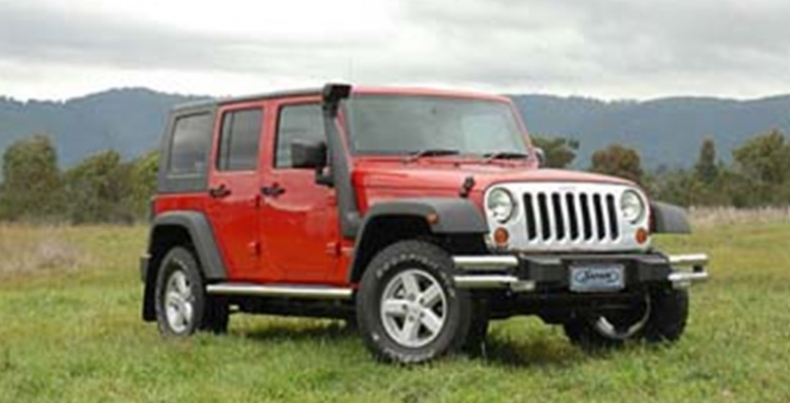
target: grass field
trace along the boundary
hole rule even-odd
[[[591,356],[570,345],[558,328],[546,326],[535,319],[515,319],[493,325],[486,358],[450,357],[430,365],[408,368],[375,363],[354,334],[344,330],[340,322],[257,317],[233,316],[229,336],[202,335],[187,341],[162,341],[154,326],[140,321],[139,309],[141,294],[136,259],[145,244],[145,227],[34,228],[21,226],[0,226],[0,402],[201,402],[205,401],[372,402],[701,402],[705,401],[790,402],[790,219],[716,221],[707,217],[693,237],[661,238],[657,242],[670,252],[707,251],[712,257],[712,281],[693,290],[691,319],[685,337],[673,347],[648,347],[636,345],[621,351]]]

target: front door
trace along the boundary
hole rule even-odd
[[[259,269],[261,252],[261,246],[259,236],[260,195],[259,191],[260,175],[258,169],[260,162],[260,153],[264,115],[263,105],[259,103],[220,108],[214,144],[214,151],[209,170],[209,199],[207,213],[224,259],[230,280],[241,281],[266,280],[265,276],[267,272]]]
[[[291,165],[290,146],[294,140],[325,141],[321,106],[316,96],[272,102],[271,107],[278,115],[270,130],[274,133],[268,167],[269,172],[263,174],[261,191],[263,196],[262,235],[264,239],[265,257],[275,270],[284,276],[283,281],[291,283],[325,283],[338,277],[339,241],[338,214],[335,191],[328,187],[316,184],[314,171],[310,169],[295,169]]]

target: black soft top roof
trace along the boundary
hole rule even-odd
[[[321,88],[310,88],[304,89],[281,91],[233,97],[228,97],[214,98],[205,100],[195,101],[178,105],[174,107],[173,111],[178,112],[188,110],[213,108],[219,106],[238,103],[249,102],[271,99],[287,97],[304,96],[319,95],[323,92]]]

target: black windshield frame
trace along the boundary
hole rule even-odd
[[[401,156],[412,155],[424,150],[440,148],[457,150],[460,156],[469,156],[482,157],[487,154],[507,152],[530,154],[530,144],[526,134],[512,107],[508,102],[492,99],[451,97],[439,95],[407,94],[358,94],[351,97],[343,106],[343,116],[346,128],[348,149],[351,154],[357,156]],[[485,139],[492,134],[485,131],[485,138],[482,133],[463,133],[457,128],[441,128],[445,135],[443,139],[439,136],[414,134],[423,128],[416,121],[427,116],[419,116],[421,112],[418,107],[417,114],[392,113],[394,108],[409,102],[445,108],[447,112],[456,114],[452,118],[459,120],[467,117],[463,111],[487,112],[500,119],[506,133],[497,134],[494,143]],[[397,144],[398,147],[366,147],[360,136],[372,135],[371,131],[378,131],[380,137],[386,137],[390,145]],[[381,109],[378,114],[368,111],[361,112],[375,117],[367,116],[367,125],[358,121],[362,103],[378,102]],[[430,119],[427,126],[435,124],[462,124],[458,121],[450,122]],[[383,119],[389,119],[401,128],[381,126]],[[466,144],[442,144],[440,140],[464,140]],[[410,123],[415,130],[405,130]],[[393,108],[383,108],[388,102]],[[471,137],[473,141],[480,144],[470,144]],[[411,133],[411,139],[405,138]],[[458,136],[468,136],[465,139]]]

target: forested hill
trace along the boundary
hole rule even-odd
[[[646,167],[655,168],[663,165],[671,167],[690,166],[696,161],[700,145],[706,137],[714,138],[721,158],[730,161],[730,151],[748,138],[778,128],[787,134],[790,129],[790,95],[744,101],[710,98],[674,97],[641,102],[631,101],[606,102],[587,98],[565,98],[541,95],[518,95],[512,97],[523,115],[532,134],[560,135],[580,140],[581,146],[576,165],[586,167],[593,152],[615,142],[622,143],[638,150]]]
[[[752,136],[776,127],[790,133],[790,95],[746,101],[706,98],[666,98],[642,102],[630,101],[607,102],[585,98],[569,98],[541,95],[512,95],[533,134],[557,135],[579,139],[581,147],[576,166],[587,167],[592,152],[614,142],[620,142],[635,148],[640,152],[647,167],[691,165],[696,158],[701,140],[713,136],[724,159],[728,159],[730,149]],[[61,164],[68,167],[96,150],[118,149],[128,158],[156,148],[164,124],[166,113],[173,105],[197,99],[193,97],[160,93],[146,89],[129,89],[116,89],[62,102],[40,101],[21,102],[0,97],[0,152],[16,139],[35,133],[49,133],[55,138]]]
[[[115,89],[62,102],[40,101],[19,102],[8,98],[0,98],[0,152],[18,138],[38,133],[46,133],[52,135],[56,142],[60,164],[64,166],[72,165],[91,153],[109,149],[120,150],[125,157],[137,156],[158,146],[168,111],[173,105],[197,99],[197,97],[167,94],[139,88],[129,89]]]

